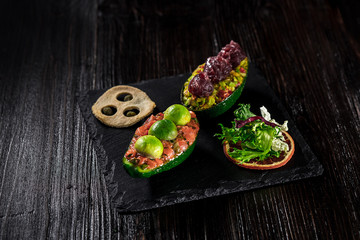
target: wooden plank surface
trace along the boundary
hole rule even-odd
[[[107,0],[103,1],[6,1],[0,2],[0,239],[272,239],[360,239],[360,166],[359,162],[360,144],[360,71],[359,4],[355,1],[296,0],[274,1],[179,1],[165,2]],[[95,150],[76,102],[76,91],[106,88],[116,85],[190,72],[210,55],[214,55],[233,38],[246,50],[251,61],[257,65],[281,100],[325,169],[322,177],[251,191],[176,205],[135,214],[120,215],[112,207]]]

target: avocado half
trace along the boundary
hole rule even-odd
[[[130,176],[135,177],[142,178],[146,178],[151,177],[151,176],[162,172],[167,171],[179,165],[183,162],[190,156],[194,149],[197,141],[197,137],[194,142],[190,145],[188,147],[185,151],[176,157],[170,160],[165,164],[154,169],[143,169],[139,166],[136,166],[129,161],[124,157],[123,160],[123,165],[125,169],[126,169]]]
[[[241,94],[246,83],[247,78],[248,74],[248,68],[246,71],[246,75],[244,76],[242,84],[228,97],[221,102],[209,108],[202,110],[191,110],[200,118],[206,118],[204,117],[210,118],[214,118],[221,115],[231,108],[236,102],[239,98]],[[186,106],[183,101],[183,99],[184,85],[181,90],[180,99],[181,103],[185,106]]]

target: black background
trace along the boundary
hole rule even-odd
[[[359,162],[360,102],[360,75],[359,2],[354,0],[312,0],[176,1],[69,0],[59,1],[49,0],[21,1],[3,0],[0,4],[0,237],[4,239],[117,239],[341,239],[360,239],[360,166]],[[111,203],[94,141],[90,136],[76,100],[78,92],[110,88],[115,85],[133,83],[143,80],[161,78],[190,72],[209,56],[214,55],[232,39],[237,41],[247,53],[251,62],[258,67],[324,168],[322,176],[249,191],[184,203],[133,214],[118,214]]]

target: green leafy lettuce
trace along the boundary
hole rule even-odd
[[[256,120],[248,123],[240,128],[236,128],[236,121],[244,121],[251,117],[257,116],[250,111],[250,104],[239,104],[239,108],[234,111],[235,119],[232,123],[232,127],[229,128],[219,124],[221,128],[221,132],[214,135],[224,142],[234,143],[239,147],[233,149],[229,154],[232,158],[240,162],[248,162],[252,159],[256,159],[260,161],[266,159],[270,157],[279,157],[281,151],[274,151],[271,149],[273,140],[278,137],[278,133],[279,131],[278,127],[274,127],[267,125],[261,120]]]

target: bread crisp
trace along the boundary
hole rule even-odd
[[[92,107],[92,111],[96,118],[103,123],[111,127],[122,128],[131,126],[135,124],[144,118],[152,112],[156,105],[149,97],[146,93],[137,88],[130,86],[124,85],[120,85],[111,88],[108,90],[101,96],[98,99]],[[106,107],[110,107],[115,110],[112,115],[108,115],[104,114],[103,109]],[[119,96],[123,96],[124,95],[131,95],[132,99],[127,101],[119,100]],[[138,112],[135,116],[125,116],[126,112],[132,110]]]

